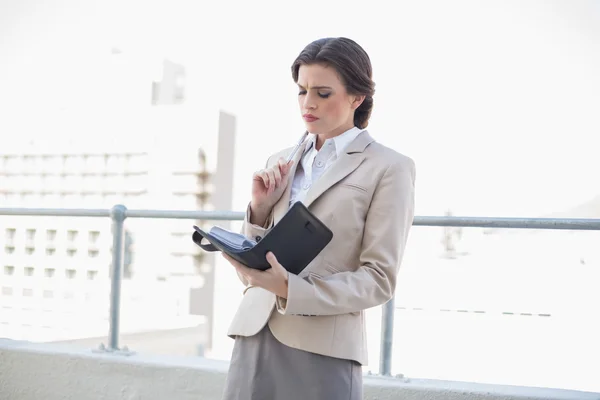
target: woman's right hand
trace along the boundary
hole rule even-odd
[[[251,223],[261,226],[265,223],[273,207],[282,196],[288,184],[288,176],[294,161],[286,162],[282,157],[275,165],[258,171],[253,174],[252,190],[251,205]]]

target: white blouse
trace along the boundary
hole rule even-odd
[[[326,139],[320,150],[316,150],[316,134],[309,133],[306,146],[297,168],[293,179],[289,206],[298,201],[303,201],[308,191],[315,182],[321,177],[325,170],[331,166],[341,155],[345,149],[363,130],[357,127],[353,127],[345,132],[333,138]]]

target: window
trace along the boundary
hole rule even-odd
[[[52,208],[59,207],[59,203],[60,199],[59,195],[55,193],[45,193],[40,196],[41,205],[42,203],[45,207]]]
[[[32,192],[38,192],[43,188],[45,183],[45,179],[42,176],[38,175],[33,175],[28,177],[27,184],[27,190],[28,190]]]
[[[4,266],[4,274],[10,276],[14,275],[15,266]]]
[[[68,208],[75,208],[79,206],[80,204],[80,199],[78,194],[74,193],[65,193],[61,196],[62,200],[61,207]]]
[[[47,248],[46,251],[46,255],[49,256],[53,256],[55,254],[56,250],[57,249],[51,248]]]
[[[26,238],[28,241],[32,241],[36,239],[35,238],[36,230],[34,229],[27,229],[26,232]]]
[[[67,237],[70,242],[76,241],[78,235],[78,231],[73,230],[69,230],[67,233]]]
[[[69,269],[65,270],[65,275],[67,279],[75,279],[76,275],[76,270],[72,269]]]
[[[7,172],[22,172],[20,171],[21,165],[21,160],[19,157],[15,156],[9,156],[5,158],[5,164]]]
[[[6,206],[20,206],[19,201],[19,197],[14,193],[5,193],[5,200]]]
[[[55,230],[47,230],[46,233],[46,237],[47,241],[54,241],[56,237],[57,231]]]
[[[97,250],[92,249],[88,250],[88,255],[90,258],[94,258],[98,257],[99,251]]]
[[[5,246],[5,253],[8,254],[13,254],[14,252],[14,248],[15,250],[14,246]]]
[[[71,173],[79,173],[83,168],[83,163],[84,165],[83,159],[81,156],[77,155],[70,155],[66,157],[65,162],[65,168],[66,172]]]
[[[64,187],[65,191],[72,192],[77,192],[81,189],[83,181],[82,180],[81,176],[77,175],[67,175],[64,179]]]
[[[123,175],[116,175],[107,178],[106,183],[104,187],[108,192],[115,192],[119,193],[124,191],[128,189],[127,184],[126,186],[125,176]]]
[[[106,157],[107,171],[116,173],[123,172],[125,169],[125,159],[126,158],[121,155],[117,154],[111,154]]]
[[[105,163],[104,156],[94,155],[90,155],[86,157],[85,164],[85,169],[87,172],[98,173],[102,172],[105,168]]]
[[[89,208],[101,208],[102,204],[101,202],[102,200],[101,194],[97,193],[88,194],[90,193],[84,193],[81,197],[82,204]]]
[[[34,175],[27,175],[20,177],[20,178],[23,190],[30,191],[34,191],[40,186],[36,186],[40,184],[39,177],[38,177]]]
[[[44,173],[45,169],[44,168],[45,164],[46,156],[44,156],[36,155],[34,161],[34,172],[37,173]]]
[[[55,297],[53,291],[49,290],[44,290],[43,293],[43,298],[48,299]]]
[[[148,158],[147,154],[127,154],[126,159],[127,171],[131,173],[132,172],[144,172],[148,170]]]
[[[13,288],[11,287],[2,287],[2,295],[5,296],[11,296],[13,292]]]
[[[55,269],[53,268],[46,268],[44,271],[45,277],[52,278],[50,277],[54,277],[55,273]]]
[[[27,229],[26,232],[26,240],[25,247],[26,245],[25,251],[27,255],[31,255],[34,253],[35,249],[35,242],[36,230],[34,229]]]
[[[11,241],[15,239],[14,238],[16,234],[16,229],[14,228],[7,228],[5,233],[7,241]]]
[[[76,249],[67,249],[67,255],[70,257],[74,257],[76,255],[77,251]]]
[[[106,191],[102,196],[102,202],[103,206],[107,207],[111,207],[119,202],[120,198],[114,193],[110,191],[114,189],[105,189]]]
[[[91,193],[101,193],[103,189],[104,180],[105,179],[101,176],[90,175],[85,177],[82,183],[82,188],[84,192]]]
[[[33,289],[27,288],[23,288],[22,291],[22,296],[25,297],[32,297],[33,295]]]
[[[47,176],[44,183],[44,190],[54,192],[58,192],[61,188],[61,181],[58,175],[51,175],[51,176]]]
[[[99,231],[90,231],[89,234],[89,242],[92,244],[96,244],[98,240],[100,233]]]
[[[87,276],[88,280],[92,280],[96,279],[98,272],[99,271],[87,271]]]
[[[44,160],[43,162],[44,164],[44,168],[46,172],[57,173],[62,170],[62,160],[61,156],[43,156]]]
[[[22,167],[23,171],[28,172],[33,172],[35,168],[35,157],[31,155],[24,155],[22,159]]]
[[[147,189],[147,175],[139,174],[135,174],[137,175],[132,175],[126,176],[125,180],[126,184],[126,192],[132,192],[137,193],[142,192]]]
[[[35,271],[34,267],[25,267],[24,270],[24,275],[27,276],[33,276]]]

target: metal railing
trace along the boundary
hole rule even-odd
[[[109,332],[108,338],[109,350],[119,350],[120,295],[123,266],[124,234],[124,223],[127,218],[193,219],[194,220],[243,220],[244,212],[222,211],[143,210],[129,210],[123,205],[116,205],[110,209],[10,208],[0,208],[0,216],[53,216],[76,217],[109,217],[112,222],[113,243],[112,250]],[[448,227],[501,228],[520,229],[577,230],[600,230],[600,219],[538,218],[501,218],[479,217],[446,217],[416,216],[413,222],[413,226]],[[383,306],[379,373],[388,377],[391,373],[391,360],[393,341],[393,329],[395,305],[394,298]]]

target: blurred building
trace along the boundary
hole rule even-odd
[[[231,199],[222,197],[231,192],[235,133],[235,116],[205,107],[203,119],[198,121],[196,108],[183,105],[185,69],[165,60],[161,81],[147,83],[151,88],[147,106],[137,105],[123,117],[123,125],[138,132],[136,138],[119,140],[94,136],[79,138],[77,134],[8,142],[0,147],[0,207],[61,208],[108,208],[121,203],[130,209],[206,210],[231,208]],[[65,340],[106,335],[108,327],[112,236],[110,219],[79,217],[11,217],[0,217],[0,337],[40,341]],[[192,224],[201,225],[200,221],[160,219],[128,219],[125,223],[125,251],[122,296],[121,328],[123,332],[137,332],[211,324],[213,311],[214,263],[211,257],[205,257],[191,241]],[[214,198],[215,187],[222,188],[223,192]]]

